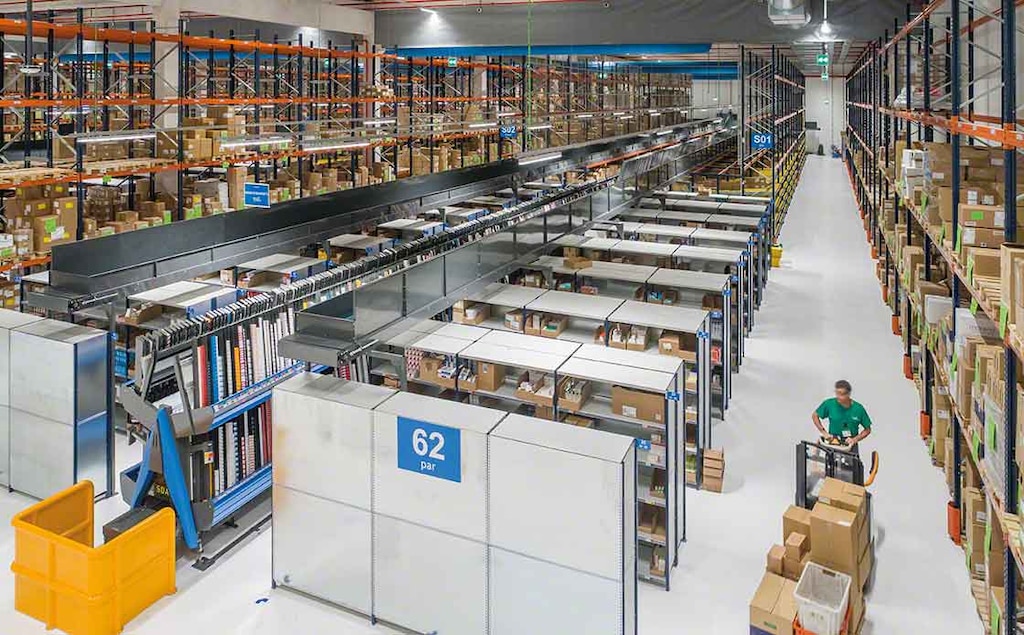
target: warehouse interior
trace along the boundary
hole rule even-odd
[[[1024,454],[1024,240],[1017,222],[1024,130],[1017,73],[1021,35],[1015,0],[289,0],[13,0],[0,3],[0,573],[0,631],[5,635],[162,635],[189,629],[236,635],[295,633],[465,635],[513,633],[831,635],[910,633],[1016,635],[1024,630],[1022,495]]]

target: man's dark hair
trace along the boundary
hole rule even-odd
[[[843,390],[848,393],[852,393],[852,387],[849,381],[845,380],[839,380],[835,382],[835,390]]]

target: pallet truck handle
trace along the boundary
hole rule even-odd
[[[874,481],[879,469],[879,456],[877,451],[871,451],[871,466],[864,483],[864,487],[869,487]]]

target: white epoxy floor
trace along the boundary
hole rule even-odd
[[[882,470],[873,488],[878,532],[877,575],[868,603],[866,635],[908,632],[935,635],[968,635],[983,632],[970,593],[963,553],[945,537],[945,494],[942,472],[932,467],[917,433],[918,398],[913,383],[903,379],[899,341],[893,337],[843,166],[838,160],[810,157],[782,237],[786,251],[783,267],[774,271],[738,376],[727,420],[715,428],[713,443],[726,449],[726,490],[724,494],[690,493],[687,543],[669,593],[641,584],[640,635],[731,635],[748,632],[748,602],[763,573],[767,549],[781,540],[781,515],[795,494],[794,446],[801,439],[814,437],[808,414],[831,392],[835,378],[851,380],[855,398],[865,404],[876,426],[864,448],[882,454]],[[345,635],[388,635],[392,632],[293,594],[270,589],[270,532],[266,531],[203,574],[180,563],[177,594],[158,603],[124,629],[127,635],[169,635],[188,632],[234,635],[284,635],[294,633]],[[0,572],[0,634],[37,635],[45,632],[43,626],[13,611],[13,577]],[[0,492],[0,564],[13,558],[13,537],[7,520],[30,500]],[[96,515],[105,519],[116,515],[120,502],[106,501]]]

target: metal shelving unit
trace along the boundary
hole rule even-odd
[[[1016,462],[1018,375],[1024,347],[1015,328],[1006,325],[1006,307],[992,301],[973,278],[954,241],[927,213],[928,204],[902,189],[891,168],[903,158],[894,154],[895,143],[946,141],[951,147],[952,228],[959,226],[963,181],[960,168],[963,149],[974,146],[1002,149],[1002,187],[1005,241],[1017,242],[1018,154],[1024,146],[1024,134],[1018,114],[1016,53],[1018,2],[1002,0],[996,10],[972,0],[935,0],[918,9],[908,6],[903,22],[895,21],[893,30],[872,43],[846,81],[848,124],[845,158],[874,256],[878,260],[884,298],[893,311],[893,330],[905,339],[904,371],[909,379],[917,379],[923,394],[922,430],[930,428],[934,410],[932,390],[937,378],[948,382],[950,361],[924,351],[931,348],[925,338],[920,339],[921,358],[916,374],[911,349],[917,337],[910,324],[915,302],[906,289],[910,279],[897,258],[905,244],[896,244],[894,227],[906,228],[906,243],[924,246],[925,271],[939,261],[951,272],[953,308],[967,308],[998,328],[1004,346],[1005,390],[1001,421],[995,421],[993,429],[1001,442],[1002,465],[991,467],[985,459],[987,442],[979,444],[972,422],[972,404],[952,403],[953,482],[949,526],[950,537],[959,544],[964,527],[960,464],[965,460],[980,474],[984,489],[1006,541],[1003,564],[1005,601],[981,617],[996,633],[1015,635],[1018,631],[1017,587],[1024,561],[1018,522],[1019,472]],[[984,111],[983,100],[999,104]],[[953,337],[959,328],[954,318]]]

